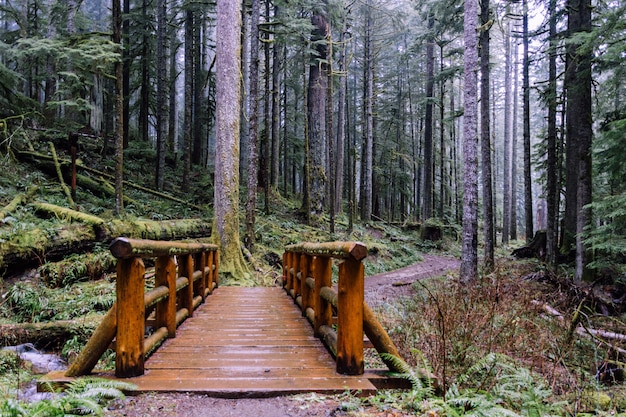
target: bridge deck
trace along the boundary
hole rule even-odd
[[[176,338],[169,339],[145,362],[145,375],[124,380],[137,385],[137,392],[194,392],[220,397],[258,397],[311,392],[332,392],[359,391],[363,394],[373,393],[376,388],[366,375],[358,376],[339,375],[335,371],[335,362],[321,341],[314,337],[312,328],[293,301],[281,288],[257,288],[219,287],[194,313],[193,318],[186,320],[178,329]],[[58,378],[48,375],[57,382],[61,382]]]

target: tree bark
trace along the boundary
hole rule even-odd
[[[464,95],[464,140],[463,144],[464,162],[463,226],[462,253],[460,271],[460,279],[464,282],[471,282],[476,280],[478,275],[477,266],[478,261],[477,250],[477,231],[478,227],[477,220],[478,201],[477,172],[477,151],[478,147],[477,126],[477,75],[478,63],[477,24],[478,9],[476,0],[465,0],[464,11],[464,76],[465,80]]]
[[[115,63],[115,120],[116,118],[115,130],[115,212],[118,216],[122,214],[124,209],[123,176],[123,155],[125,132],[127,132],[125,125],[124,112],[125,108],[124,103],[124,62],[121,60]],[[122,43],[122,14],[120,0],[113,0],[113,41],[121,46]]]
[[[193,64],[194,58],[194,48],[193,44],[194,40],[193,32],[194,28],[194,14],[189,3],[185,11],[184,34],[184,54],[185,58],[184,71],[184,127],[183,150],[183,166],[182,189],[185,193],[188,189],[189,176],[191,171],[192,149],[193,106],[194,74],[193,75],[194,68]]]
[[[164,183],[166,144],[166,133],[167,99],[166,54],[166,39],[167,35],[166,6],[166,0],[157,0],[156,4],[157,12],[157,37],[156,65],[157,73],[157,93],[156,102],[157,106],[156,115],[156,142],[157,154],[155,172],[155,179],[156,189],[160,191],[164,190]]]
[[[558,249],[558,205],[557,144],[557,62],[557,33],[556,0],[550,0],[549,5],[549,21],[550,43],[548,51],[549,59],[549,81],[547,95],[548,116],[547,117],[547,162],[546,171],[547,182],[546,186],[547,214],[547,224],[546,259],[549,267],[554,269],[556,262],[556,257]]]
[[[510,238],[511,222],[511,123],[511,118],[510,114],[511,104],[511,62],[510,29],[510,23],[507,22],[504,35],[505,51],[505,63],[504,86],[505,91],[504,104],[504,130],[503,135],[504,139],[503,156],[503,213],[502,236],[502,243],[507,244]]]
[[[241,2],[226,0],[217,0],[217,31],[216,58],[216,125],[217,129],[216,144],[214,200],[214,242],[220,245],[220,272],[227,274],[243,285],[249,277],[248,269],[243,258],[239,230],[239,120],[241,97],[240,87],[241,19]]]
[[[363,135],[361,181],[361,217],[362,221],[366,222],[370,221],[372,217],[373,195],[373,176],[374,120],[373,108],[374,92],[374,74],[373,37],[373,23],[371,7],[367,7],[366,15],[364,45],[364,93],[363,100],[364,104],[363,115]]]
[[[428,17],[428,35],[426,47],[426,87],[425,91],[426,99],[424,126],[423,159],[423,179],[424,183],[423,188],[423,212],[422,219],[426,220],[432,217],[433,199],[432,200],[433,192],[433,103],[434,99],[433,95],[434,83],[434,34],[432,33],[434,29],[434,16],[431,12]]]
[[[329,32],[329,28],[326,16],[318,12],[310,18],[313,28],[311,35],[311,41],[314,50],[309,71],[309,78],[307,99],[308,115],[309,147],[309,194],[310,198],[309,217],[311,224],[316,224],[319,220],[323,213],[326,194],[327,139],[326,120],[327,72],[327,65],[325,61],[327,57],[327,46],[326,42]]]
[[[490,99],[490,9],[489,0],[482,0],[481,5],[481,21],[482,29],[480,33],[480,50],[481,80],[481,146],[482,168],[483,224],[484,259],[483,262],[486,272],[491,271],[494,265],[494,243],[495,239],[494,226],[493,203],[492,170],[491,158]]]
[[[534,234],[532,183],[531,166],[531,149],[530,126],[530,97],[529,68],[530,64],[529,57],[528,9],[528,0],[523,0],[523,131],[524,153],[524,196],[525,218],[525,226],[526,242],[530,242]]]
[[[567,166],[575,165],[577,173],[567,171],[567,175],[575,175],[576,187],[576,228],[575,241],[576,253],[575,282],[593,279],[593,271],[587,266],[591,261],[591,251],[584,242],[586,227],[591,224],[591,209],[589,205],[592,201],[592,165],[591,153],[593,132],[592,127],[592,93],[591,52],[582,45],[573,42],[569,44],[568,52],[569,62],[566,70],[567,86],[567,137],[568,147],[576,147],[574,159],[570,159],[568,153]],[[568,35],[572,36],[578,33],[591,31],[591,0],[569,0],[567,4],[568,16]],[[568,177],[566,185],[574,187],[574,180]],[[566,204],[569,198],[570,188],[567,188]]]
[[[252,250],[256,240],[255,233],[258,180],[258,116],[259,106],[258,102],[259,66],[259,42],[260,0],[252,0],[252,8],[250,36],[251,41],[250,50],[249,89],[249,98],[250,102],[249,113],[249,134],[248,168],[247,189],[246,218],[246,235],[245,239],[248,249]]]

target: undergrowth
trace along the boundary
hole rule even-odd
[[[100,416],[104,415],[104,406],[113,400],[124,398],[123,390],[135,389],[133,385],[125,382],[94,378],[81,378],[71,382],[66,389],[63,394],[52,395],[49,399],[29,403],[12,398],[0,398],[0,415],[4,417],[59,416],[80,416],[89,415]]]

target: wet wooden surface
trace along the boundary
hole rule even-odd
[[[364,394],[375,390],[374,385],[364,376],[346,376],[335,373],[335,362],[320,340],[314,337],[312,328],[282,288],[255,288],[219,287],[194,314],[193,318],[184,322],[178,330],[176,338],[167,340],[145,363],[146,372],[143,376],[126,379],[138,387],[138,391],[180,391],[204,393],[224,397],[269,396],[307,392],[343,392],[347,390],[360,391]]]

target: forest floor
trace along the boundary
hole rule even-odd
[[[156,416],[167,417],[181,416],[190,417],[214,417],[241,416],[270,417],[295,416],[301,417],[336,416],[374,416],[397,417],[411,415],[397,410],[387,410],[383,412],[374,407],[366,407],[354,403],[354,399],[346,395],[328,395],[312,394],[256,399],[228,399],[212,398],[205,395],[182,393],[178,394],[170,393],[163,394],[147,393],[112,402],[104,415],[114,417],[152,417]],[[365,299],[373,308],[388,301],[396,300],[402,297],[410,296],[413,288],[411,284],[418,280],[443,275],[459,267],[459,261],[451,257],[423,254],[423,261],[410,266],[393,271],[367,277],[365,281]]]

